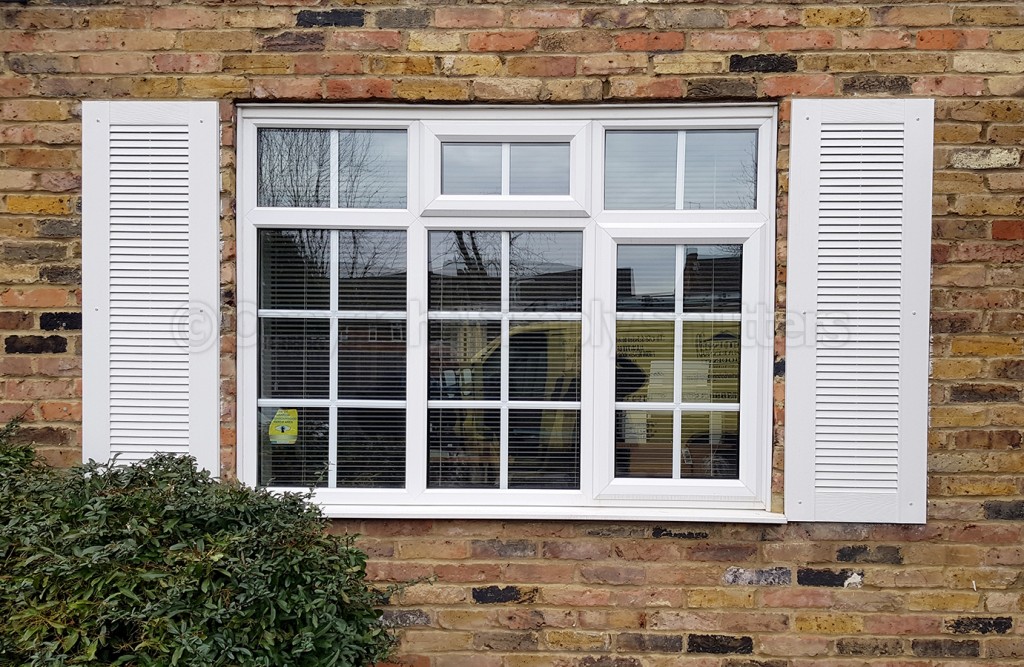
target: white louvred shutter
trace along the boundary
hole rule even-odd
[[[215,102],[83,102],[83,459],[131,463],[162,452],[194,456],[201,467],[219,475],[218,305],[219,301],[219,145],[218,108]]]
[[[792,105],[787,303],[785,476],[786,516],[790,521],[819,521],[924,523],[926,515],[926,479],[933,104],[932,100],[795,100]]]

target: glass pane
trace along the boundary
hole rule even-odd
[[[515,322],[511,323],[509,342],[510,346],[509,371],[509,400],[552,401],[580,401],[580,322]]]
[[[387,310],[404,311],[406,307],[406,264],[407,256],[405,231],[339,230],[339,308],[343,310]]]
[[[678,132],[673,131],[611,131],[606,133],[605,209],[676,209],[677,168],[676,170]]]
[[[500,400],[501,360],[500,321],[430,321],[429,326],[429,380],[428,397],[432,400]]]
[[[262,407],[257,412],[259,440],[258,486],[322,487],[328,484],[328,450],[329,432],[328,409],[303,407],[294,408]]]
[[[329,321],[325,319],[279,319],[261,318],[260,323],[259,351],[260,375],[259,395],[263,398],[328,398],[329,361]]]
[[[501,232],[452,231],[448,232],[429,232],[429,310],[451,311],[456,310],[501,311]]]
[[[579,489],[580,445],[579,433],[580,415],[579,410],[509,410],[509,488],[562,489]]]
[[[339,162],[339,180],[338,205],[342,208],[405,208],[407,197],[407,140],[405,130],[338,130]]]
[[[582,232],[512,232],[510,236],[510,309],[517,311],[579,312],[581,300],[582,258]]]
[[[319,129],[259,129],[257,137],[257,181],[258,207],[330,207],[330,131]]]
[[[628,312],[674,312],[675,306],[676,246],[667,245],[619,245],[617,251],[617,310]]]
[[[687,245],[684,250],[685,261],[683,276],[683,309],[687,312],[726,312],[739,313],[741,304],[742,262],[742,244],[723,244],[721,245]]]
[[[739,473],[738,449],[739,437],[739,414],[735,412],[704,412],[688,413],[684,412],[682,416],[681,429],[682,448],[681,467],[681,477],[686,478],[715,478],[738,479]]]
[[[756,207],[756,183],[757,179],[756,154],[756,131],[691,131],[686,133],[684,184],[684,209],[752,209]]]
[[[339,325],[339,361],[338,398],[367,399],[394,399],[401,400],[405,399],[406,351],[406,322],[398,320],[340,320]]]
[[[497,143],[488,144],[480,143],[442,143],[441,181],[441,193],[449,195],[502,195],[502,145]]]
[[[569,195],[570,152],[568,143],[529,144],[525,143],[512,143],[510,147],[510,195]]]
[[[615,477],[633,477],[672,478],[672,447],[673,415],[671,411],[619,411],[615,413],[616,444],[615,455]]]
[[[617,402],[673,402],[674,323],[665,322],[618,321],[616,325],[616,357],[615,390]]]
[[[741,322],[684,322],[682,340],[682,402],[739,403],[740,340]]]
[[[259,302],[261,308],[276,309],[325,310],[329,307],[330,277],[329,259],[330,255],[329,231],[321,230],[266,230],[259,230]]]
[[[341,408],[338,413],[337,448],[337,487],[400,488],[405,486],[405,431],[406,415],[404,409],[357,409]]]
[[[500,411],[496,409],[461,409],[444,408],[428,410],[428,488],[498,488],[500,468],[499,453]]]

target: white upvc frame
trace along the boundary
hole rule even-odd
[[[241,480],[254,485],[257,477],[257,356],[256,341],[257,233],[260,228],[399,229],[407,231],[408,262],[407,359],[407,452],[405,489],[316,489],[313,494],[329,516],[542,519],[637,519],[780,522],[785,518],[770,511],[774,257],[775,157],[776,107],[768,105],[602,107],[522,107],[244,106],[239,110],[238,185],[238,467]],[[583,308],[581,364],[581,485],[579,490],[426,489],[427,324],[427,232],[455,229],[518,231],[581,231],[583,240]],[[743,243],[743,325],[745,334],[741,365],[741,471],[739,480],[614,480],[610,463],[614,451],[613,404],[614,339],[614,272],[616,243],[699,243]],[[606,129],[728,129],[758,129],[757,208],[743,211],[604,211],[603,135]],[[306,127],[350,129],[407,129],[410,167],[406,209],[291,209],[256,207],[256,133],[259,128]],[[568,197],[454,197],[440,194],[440,144],[447,141],[570,141],[571,185]]]

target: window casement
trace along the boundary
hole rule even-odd
[[[771,401],[776,109],[768,104],[723,107],[505,108],[243,106],[239,115],[239,462],[242,481],[274,489],[309,488],[331,516],[782,520],[770,510]]]

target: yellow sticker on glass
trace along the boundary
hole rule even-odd
[[[274,445],[290,445],[297,443],[298,433],[298,413],[297,409],[291,409],[279,408],[269,426],[268,432],[270,443]]]

